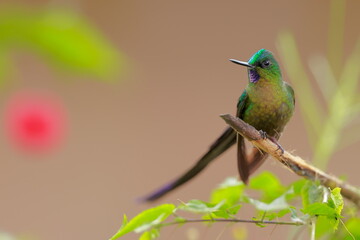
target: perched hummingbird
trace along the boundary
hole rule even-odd
[[[246,62],[230,59],[234,63],[247,67],[249,82],[239,99],[237,106],[237,111],[236,116],[243,120],[254,127],[261,132],[263,136],[268,138],[276,143],[281,148],[277,142],[285,126],[293,114],[295,104],[294,91],[290,85],[283,81],[279,65],[270,51],[262,49],[257,52]],[[247,183],[250,175],[263,163],[268,155],[257,148],[253,148],[251,153],[247,157],[245,146],[244,138],[229,127],[225,131],[210,147],[209,149],[191,169],[174,181],[146,197],[145,201],[152,201],[157,199],[188,181],[195,176],[201,171],[213,160],[228,149],[237,142],[237,155],[238,169],[242,182]]]

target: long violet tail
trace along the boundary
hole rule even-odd
[[[232,146],[236,141],[236,135],[235,131],[231,128],[227,128],[223,134],[211,145],[208,151],[201,158],[197,163],[184,174],[174,181],[164,186],[158,190],[145,197],[143,200],[146,201],[153,201],[158,199],[173,190],[185,183],[194,177],[200,172],[211,162],[220,155]]]

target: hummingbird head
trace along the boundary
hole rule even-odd
[[[257,52],[250,58],[248,62],[244,62],[232,59],[229,60],[235,63],[248,67],[249,80],[251,83],[255,83],[259,81],[260,78],[263,79],[271,81],[281,80],[281,73],[280,68],[272,53],[266,49],[262,49]]]

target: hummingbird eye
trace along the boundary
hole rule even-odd
[[[265,68],[270,66],[271,64],[272,63],[268,60],[265,60],[265,61],[261,63],[261,67]]]

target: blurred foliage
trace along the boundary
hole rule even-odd
[[[23,234],[14,236],[15,235],[10,234],[6,232],[0,232],[0,240],[38,240],[38,238],[32,235]]]
[[[264,172],[259,175],[251,179],[249,185],[245,185],[235,178],[228,178],[218,187],[213,190],[209,202],[194,199],[176,206],[172,204],[165,204],[145,210],[130,220],[125,216],[119,231],[110,239],[115,240],[131,232],[141,234],[139,240],[149,240],[158,238],[162,228],[171,225],[177,225],[181,226],[190,222],[205,222],[210,223],[220,222],[224,220],[236,222],[240,220],[236,217],[241,214],[241,206],[245,205],[252,206],[257,213],[257,217],[247,221],[248,222],[254,221],[259,227],[265,227],[269,221],[273,221],[279,224],[297,225],[297,228],[304,228],[308,226],[316,226],[314,233],[317,238],[328,239],[337,239],[333,236],[341,236],[346,239],[355,239],[351,236],[357,236],[359,232],[354,226],[360,222],[360,219],[353,216],[348,216],[346,220],[342,221],[342,215],[344,204],[339,188],[334,188],[332,191],[314,182],[306,180],[299,180],[287,186],[283,185],[276,176],[268,172]],[[202,218],[189,220],[181,216],[182,212],[190,213],[200,215]],[[260,195],[260,200],[253,199],[252,195]],[[237,239],[245,238],[244,234],[238,234]],[[298,235],[292,239],[300,239]]]
[[[0,240],[17,240],[17,238],[7,233],[1,232],[0,233]]]
[[[100,79],[113,80],[122,69],[124,62],[124,57],[113,47],[106,40],[100,33],[78,14],[67,9],[55,8],[50,8],[39,10],[35,10],[17,6],[10,7],[2,7],[0,11],[0,79],[4,79],[5,74],[10,67],[8,55],[11,51],[19,49],[29,50],[41,56],[59,70],[64,70],[72,72],[71,73],[94,77]]]
[[[306,128],[308,133],[310,145],[314,151],[313,160],[314,164],[325,170],[331,157],[338,150],[360,139],[358,132],[359,128],[354,129],[353,122],[360,117],[360,100],[358,88],[360,76],[360,69],[358,65],[360,61],[360,38],[343,65],[343,45],[345,9],[345,1],[331,0],[331,8],[329,29],[328,52],[327,57],[323,56],[314,56],[309,59],[309,68],[322,94],[326,107],[320,103],[321,99],[316,95],[300,56],[299,48],[296,43],[294,36],[289,32],[284,32],[279,35],[278,42],[278,49],[283,60],[284,67],[288,74],[296,93],[296,98],[303,115]]]

